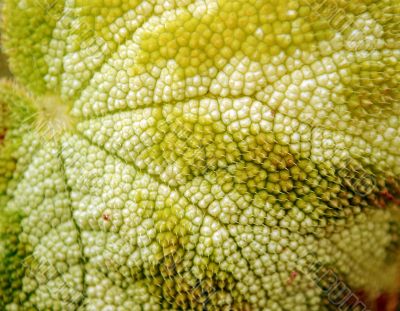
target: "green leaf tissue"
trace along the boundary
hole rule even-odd
[[[1,38],[13,78],[0,80],[0,310],[14,311],[55,310],[61,311],[210,310],[261,310],[272,311],[367,310],[358,293],[388,292],[395,287],[399,275],[400,197],[400,6],[397,0],[2,0]]]

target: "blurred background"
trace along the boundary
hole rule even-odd
[[[0,31],[0,77],[10,77],[11,75],[11,74],[8,68],[7,61],[6,57],[3,51],[3,48],[1,42],[1,29]],[[1,17],[2,3],[4,2],[0,1],[0,25],[1,23]]]
[[[7,61],[6,57],[2,51],[2,49],[0,49],[0,77],[10,77],[11,75],[10,71],[9,70],[7,65]]]

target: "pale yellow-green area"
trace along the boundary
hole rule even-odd
[[[399,229],[398,206],[400,191],[400,143],[399,44],[400,8],[396,0],[343,1],[289,0],[155,0],[139,1],[117,0],[80,1],[5,0],[2,34],[11,70],[24,89],[9,82],[0,82],[0,173],[0,273],[0,309],[10,310],[267,310],[324,311],[329,303],[317,281],[316,262],[332,271],[354,290],[376,291],[391,286],[395,277],[392,267],[398,248]]]

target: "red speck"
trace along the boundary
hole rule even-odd
[[[288,280],[288,285],[291,285],[298,275],[298,272],[296,271],[292,271],[290,274],[290,276]]]
[[[393,202],[398,205],[400,205],[400,199],[398,199],[391,193],[386,189],[382,191],[381,190],[380,194],[383,198],[385,200]]]
[[[105,213],[105,214],[102,215],[103,220],[108,221],[110,220],[110,215]]]
[[[0,144],[2,144],[4,140],[6,135],[7,129],[3,129],[2,133],[1,131],[0,134]]]
[[[379,193],[387,199],[387,200],[391,201],[395,198],[394,197],[390,192],[389,194],[389,191],[385,189],[386,190],[384,190]]]

